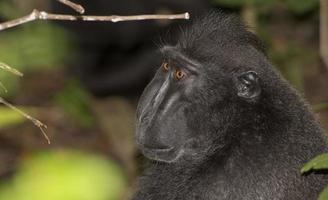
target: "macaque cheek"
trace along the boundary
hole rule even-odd
[[[160,137],[164,139],[168,142],[169,140],[172,145],[177,146],[182,145],[183,142],[187,136],[187,135],[190,131],[188,130],[186,118],[185,114],[184,109],[183,107],[171,107],[174,109],[172,109],[163,116],[160,118],[162,119],[157,121],[158,132],[160,132],[159,138]]]

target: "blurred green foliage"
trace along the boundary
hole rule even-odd
[[[7,0],[1,0],[0,3],[0,16],[8,19],[18,17],[24,15],[23,11],[19,9],[17,9],[17,6],[15,6],[13,1]]]
[[[53,25],[44,23],[43,25],[39,22],[34,24],[28,25],[12,30],[4,31],[0,32],[0,60],[19,70],[24,73],[35,70],[44,70],[63,66],[68,62],[68,58],[72,56],[69,51],[70,47],[70,43],[67,34],[61,29]],[[0,80],[7,86],[10,95],[16,91],[19,78],[8,73],[0,73]]]
[[[23,116],[19,113],[11,108],[3,106],[1,106],[0,109],[0,114],[1,112],[0,119],[0,128],[4,128],[17,125],[22,123],[27,120],[27,118]],[[18,109],[23,110],[25,111],[23,112],[31,112],[31,109],[21,108]]]
[[[321,104],[314,105],[313,110],[316,112],[318,112],[322,110],[328,109],[328,102],[323,102],[325,103],[319,103]]]
[[[263,5],[271,5],[276,0],[212,0],[215,4],[223,6],[234,7],[240,7],[245,5],[246,4]]]
[[[33,22],[14,28],[6,30],[0,32],[0,61],[6,63],[24,73],[35,70],[45,70],[64,66],[72,56],[72,43],[69,34],[59,27],[49,22],[44,21],[42,22]],[[9,94],[2,94],[2,96],[10,96],[16,93],[18,88],[19,78],[7,73],[0,72],[0,80],[5,84],[8,89]],[[0,17],[6,20],[16,17],[17,13],[23,15],[21,11],[14,6],[14,4],[7,1],[0,1]]]
[[[95,124],[92,112],[91,112],[89,95],[77,80],[71,80],[73,81],[69,81],[65,88],[61,91],[55,96],[55,102],[62,107],[65,111],[69,113],[73,120],[74,120],[81,125],[85,127],[91,127]]]
[[[225,6],[233,8],[245,8],[250,5],[253,5],[253,11],[256,15],[256,22],[246,22],[250,24],[255,23],[257,33],[264,42],[268,48],[268,54],[275,66],[277,66],[286,79],[297,89],[303,93],[304,87],[304,68],[306,65],[310,66],[318,58],[317,52],[311,51],[306,47],[295,40],[294,42],[288,42],[280,41],[279,47],[277,47],[277,41],[272,41],[272,38],[275,37],[274,32],[270,32],[270,27],[267,26],[270,24],[270,14],[272,10],[278,7],[282,8],[286,8],[293,13],[297,15],[305,14],[318,8],[319,2],[318,0],[244,0],[212,0],[219,6]]]
[[[303,14],[311,11],[317,8],[318,8],[319,2],[319,0],[286,0],[286,1],[288,7],[293,13],[298,14]]]
[[[229,7],[233,8],[240,7],[247,5],[254,5],[267,8],[271,6],[275,3],[282,3],[286,5],[289,9],[291,11],[296,14],[303,14],[312,11],[312,10],[317,8],[319,4],[319,0],[212,0],[216,5]]]
[[[0,32],[0,60],[13,66],[19,70],[28,70],[50,68],[61,66],[67,61],[67,56],[70,55],[68,51],[70,43],[64,31],[60,28],[54,25],[40,22],[34,22],[34,24],[27,24],[22,27],[16,28],[12,30],[4,31]]]
[[[288,81],[300,92],[304,92],[304,72],[306,67],[311,67],[318,57],[318,51],[312,50],[309,51],[309,47],[305,44],[296,39],[291,41],[286,41],[286,39],[279,40],[272,40],[275,36],[275,32],[270,31],[268,18],[264,17],[260,17],[257,23],[257,33],[264,42],[267,48],[268,55],[270,59]],[[260,16],[265,15],[264,13]]]
[[[0,189],[0,200],[116,200],[121,199],[126,187],[126,179],[118,166],[113,162],[105,158],[83,152],[69,151],[60,150],[62,151],[55,151],[39,153],[30,157],[23,163],[21,168],[11,182],[3,183]]]
[[[284,46],[286,47],[282,49],[278,49],[274,47],[269,48],[269,53],[268,51],[269,56],[282,73],[287,80],[299,91],[303,92],[304,86],[304,67],[308,64],[314,62],[317,57],[316,52],[308,51],[308,48],[299,48],[303,45],[289,42]]]

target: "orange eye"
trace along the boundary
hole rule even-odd
[[[165,71],[169,71],[169,67],[170,68],[168,63],[167,62],[163,62],[165,63],[162,63],[162,67],[164,70]]]
[[[175,78],[178,80],[180,80],[185,77],[185,73],[181,70],[176,70],[175,74]]]

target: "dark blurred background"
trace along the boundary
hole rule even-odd
[[[136,149],[134,143],[134,114],[138,98],[145,86],[161,63],[161,57],[157,49],[176,34],[185,22],[182,20],[145,21],[112,23],[108,22],[34,22],[0,32],[0,61],[18,69],[24,73],[24,78],[19,78],[4,71],[0,71],[0,80],[7,88],[9,92],[0,91],[0,95],[12,103],[48,125],[47,133],[51,138],[53,144],[47,145],[38,128],[14,111],[4,106],[0,106],[0,200],[116,200],[127,199],[133,192],[136,177],[140,172],[142,158]],[[168,14],[190,12],[192,18],[198,16],[212,8],[219,8],[229,12],[237,13],[266,44],[269,58],[291,84],[307,99],[323,128],[328,129],[328,67],[320,55],[327,55],[327,44],[323,43],[328,36],[328,24],[321,23],[328,10],[328,6],[318,0],[148,0],[92,0],[75,0],[84,6],[88,15],[103,15]],[[0,0],[0,21],[5,21],[29,14],[35,8],[55,13],[76,14],[72,10],[54,0]]]

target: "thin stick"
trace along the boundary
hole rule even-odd
[[[77,12],[81,14],[84,14],[85,10],[83,6],[75,3],[68,0],[56,0],[59,1],[61,3],[66,5],[70,7],[76,11]]]
[[[25,113],[14,106],[6,101],[1,97],[0,98],[0,103],[1,103],[12,109],[20,114],[26,118],[31,121],[39,128],[46,140],[47,140],[48,144],[52,143],[51,142],[49,138],[45,132],[44,129],[48,128],[47,127],[47,126],[38,120]]]
[[[6,94],[8,91],[7,89],[2,82],[0,80],[0,86],[4,91]]]
[[[29,22],[37,20],[55,20],[78,21],[78,20],[85,21],[107,21],[114,22],[127,21],[144,20],[167,19],[189,19],[189,13],[178,14],[170,15],[143,15],[121,16],[117,15],[107,16],[89,16],[85,15],[77,16],[72,15],[54,14],[41,11],[34,9],[32,13],[26,16],[16,19],[2,23],[0,23],[0,31],[6,29],[20,25]]]
[[[12,68],[6,64],[1,62],[0,63],[0,69],[2,69],[6,71],[8,71],[14,74],[19,76],[23,76],[23,74],[17,70],[13,68]]]

